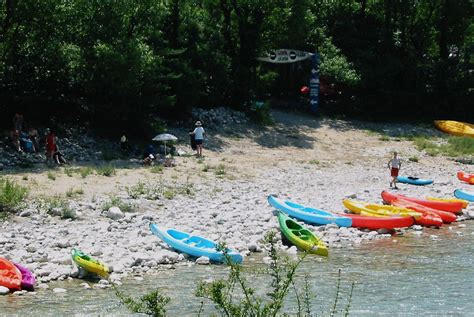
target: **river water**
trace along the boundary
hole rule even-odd
[[[438,229],[425,229],[420,237],[412,233],[385,239],[368,242],[354,248],[332,249],[328,259],[312,256],[306,258],[299,269],[297,279],[302,280],[304,275],[309,275],[309,283],[315,297],[312,298],[313,311],[319,315],[325,315],[333,305],[336,291],[338,270],[341,269],[341,282],[339,303],[338,308],[344,309],[348,299],[348,295],[352,281],[356,282],[350,309],[350,316],[418,316],[422,315],[437,316],[459,316],[474,315],[474,302],[472,298],[472,288],[474,284],[474,268],[473,264],[474,242],[474,222],[466,222],[458,228],[458,223]],[[50,290],[39,290],[36,295],[14,296],[0,296],[0,315],[45,316],[93,315],[98,316],[124,316],[130,314],[119,305],[112,289],[100,290],[96,289],[86,290],[80,286],[81,280],[50,283]],[[197,282],[201,280],[225,276],[227,270],[223,265],[200,266],[178,266],[173,270],[161,271],[138,280],[133,277],[123,281],[122,290],[137,296],[157,288],[172,298],[171,302],[167,307],[170,316],[195,316],[202,302],[193,295]],[[251,268],[263,267],[261,255],[257,254],[246,259],[246,267]],[[260,292],[268,291],[263,276],[249,278]],[[285,308],[290,314],[295,305],[295,296],[289,295]],[[67,293],[55,294],[51,291],[55,287],[67,288]],[[206,303],[204,307],[204,315],[214,311],[211,304]]]

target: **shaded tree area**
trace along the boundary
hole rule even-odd
[[[321,53],[321,75],[335,93],[323,97],[321,109],[338,113],[410,117],[435,117],[464,118],[472,116],[474,34],[473,5],[469,0],[450,1],[384,0],[375,1],[245,0],[63,0],[1,0],[0,6],[0,109],[2,126],[8,126],[13,113],[18,110],[39,122],[45,122],[52,117],[71,120],[78,118],[102,127],[129,127],[141,133],[159,117],[177,119],[187,116],[193,107],[210,107],[226,105],[246,111],[249,100],[260,99],[298,98],[298,89],[309,77],[309,63],[276,66],[259,63],[255,58],[274,48],[291,48]]]

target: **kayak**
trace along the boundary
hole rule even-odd
[[[469,123],[449,120],[435,120],[434,123],[437,128],[444,132],[454,135],[459,136],[463,136],[474,137],[474,125]]]
[[[0,285],[8,288],[11,290],[20,290],[21,288],[22,277],[21,273],[15,265],[9,261],[4,258],[0,258]]]
[[[456,213],[460,212],[464,205],[460,202],[451,202],[437,201],[407,197],[403,195],[398,194],[394,194],[387,191],[382,191],[381,195],[383,200],[387,203],[391,203],[394,199],[402,199],[417,203],[437,210],[441,210]]]
[[[293,202],[287,200],[283,200],[270,195],[268,198],[268,203],[275,208],[282,211],[290,216],[309,223],[319,225],[324,225],[334,223],[341,227],[350,227],[352,223],[351,219],[340,215],[317,209],[300,205]]]
[[[474,193],[465,191],[458,189],[457,188],[454,192],[454,196],[460,199],[466,200],[472,202],[474,202]]]
[[[73,260],[75,264],[82,268],[87,272],[94,273],[103,277],[107,277],[109,273],[109,269],[108,266],[102,263],[86,254],[79,250],[72,248],[71,255]]]
[[[197,257],[204,256],[215,262],[227,262],[223,252],[217,250],[217,243],[211,240],[174,229],[163,229],[154,224],[150,224],[150,229],[154,235],[158,237],[174,249],[192,256]],[[241,263],[243,259],[242,255],[235,251],[228,248],[227,253],[234,263]]]
[[[409,227],[414,224],[414,217],[388,217],[372,216],[368,216],[352,214],[340,214],[351,219],[352,221],[352,227],[361,228],[365,228],[373,230],[384,229],[391,229]]]
[[[372,216],[391,216],[414,217],[422,217],[421,213],[409,209],[385,205],[373,204],[369,204],[364,202],[347,199],[343,200],[343,205],[349,210],[357,214],[364,214]]]
[[[472,185],[474,185],[474,174],[468,174],[462,171],[458,171],[457,174],[457,178],[462,181],[468,183]]]
[[[422,212],[417,210],[409,209],[405,206],[399,205],[392,206],[373,204],[367,204],[360,202],[345,200],[343,205],[350,210],[357,213],[356,209],[365,212],[367,215],[378,216],[376,215],[388,217],[394,216],[411,217],[415,218],[415,224],[426,226],[441,226],[443,223],[442,219],[436,214],[428,211],[424,211]]]
[[[400,207],[407,208],[421,213],[427,218],[431,218],[433,223],[429,223],[423,224],[430,226],[432,225],[437,226],[441,226],[443,222],[446,223],[450,223],[456,221],[457,217],[454,213],[445,211],[438,210],[425,206],[403,199],[396,199],[391,202],[392,205]]]
[[[468,207],[469,202],[467,200],[456,198],[444,198],[430,197],[426,197],[427,200],[437,201],[452,202],[458,202],[462,203],[463,207],[463,209]]]
[[[21,288],[21,289],[33,291],[34,287],[36,281],[35,278],[33,274],[30,270],[23,266],[17,263],[13,263],[20,272],[22,277]]]
[[[278,214],[278,219],[281,231],[284,236],[299,249],[310,253],[324,256],[328,256],[328,249],[325,243],[320,239],[312,232],[303,226],[299,224],[280,211]]]
[[[399,182],[408,184],[421,186],[428,185],[433,183],[433,180],[426,179],[422,179],[415,177],[407,176],[409,177],[401,176],[400,176],[396,178]]]

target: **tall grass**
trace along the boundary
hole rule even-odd
[[[423,150],[428,154],[432,156],[440,155],[444,155],[454,157],[466,155],[474,155],[474,138],[450,136],[446,139],[440,139],[436,140],[423,137],[416,137],[413,141],[418,150]]]

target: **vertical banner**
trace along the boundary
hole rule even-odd
[[[310,90],[310,104],[312,112],[316,112],[319,104],[319,92],[320,84],[318,67],[319,65],[319,55],[318,53],[314,53],[311,57],[311,65],[310,86],[309,84]]]

